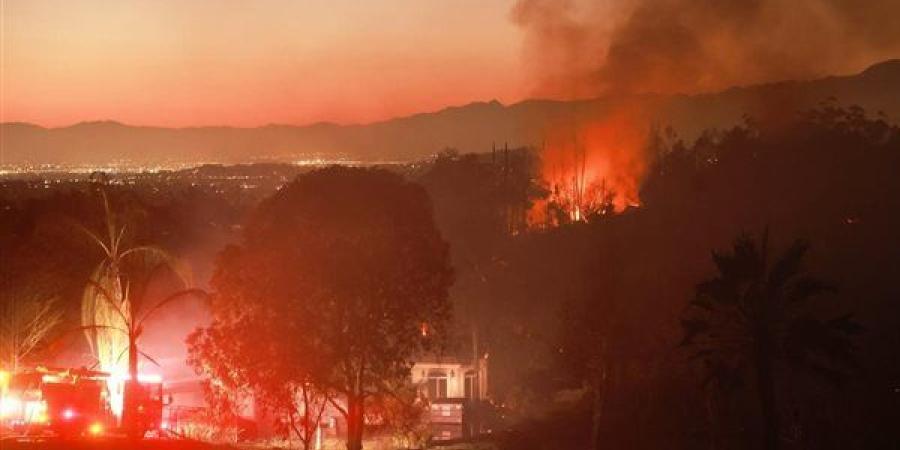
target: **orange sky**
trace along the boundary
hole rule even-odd
[[[183,126],[222,125],[255,126],[273,123],[301,124],[319,121],[365,122],[481,100],[516,101],[527,94],[520,68],[521,34],[509,19],[511,0],[19,0],[2,0],[2,79],[0,83],[0,121],[25,121],[48,126],[67,125],[81,121],[110,119],[138,125]]]

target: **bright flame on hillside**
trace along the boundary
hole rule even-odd
[[[588,220],[592,215],[620,212],[630,206],[640,205],[639,193],[640,183],[646,171],[645,147],[647,142],[647,132],[636,114],[625,112],[620,112],[580,125],[570,125],[557,128],[548,133],[541,156],[542,160],[541,174],[550,192],[548,199],[536,203],[530,214],[530,223],[537,225]]]

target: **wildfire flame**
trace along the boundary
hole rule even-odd
[[[633,112],[623,110],[599,119],[592,120],[582,125],[567,124],[553,128],[547,135],[541,158],[541,174],[551,193],[546,200],[536,203],[530,214],[530,223],[535,224],[557,223],[562,219],[575,222],[587,220],[591,215],[622,211],[628,207],[640,205],[639,193],[640,183],[646,171],[645,149],[647,140],[647,132],[641,124],[647,123]]]

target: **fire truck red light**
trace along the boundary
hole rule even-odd
[[[96,423],[92,423],[88,430],[91,435],[95,436],[99,435],[103,433],[103,428],[102,424],[95,422]]]

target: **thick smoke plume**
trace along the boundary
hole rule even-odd
[[[607,97],[610,107],[564,123],[549,123],[545,132],[542,177],[553,189],[553,202],[573,220],[584,220],[586,214],[611,199],[616,210],[639,204],[638,191],[647,169],[646,136],[660,102],[643,101],[627,94],[654,93],[665,94],[710,92],[734,86],[856,72],[873,63],[900,55],[900,2],[841,0],[519,0],[511,11],[511,19],[525,31],[525,67],[533,82],[533,95],[561,99]],[[762,109],[790,109],[779,99],[767,98]],[[546,218],[546,213],[538,207],[532,216]]]
[[[534,95],[568,98],[623,93],[691,93],[717,90],[732,86],[790,79],[805,79],[834,74],[856,72],[875,62],[900,55],[900,1],[840,0],[616,0],[600,1],[574,0],[520,0],[511,11],[511,19],[525,31],[525,62],[534,82]]]

